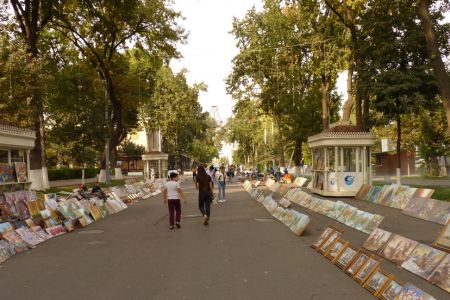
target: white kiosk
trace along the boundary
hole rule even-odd
[[[162,138],[160,130],[146,130],[147,142],[146,153],[142,155],[142,159],[144,162],[144,174],[145,178],[150,179],[166,178],[168,169],[168,154],[163,152],[162,151]]]
[[[36,136],[34,131],[20,128],[2,123],[0,121],[0,164],[10,165],[12,167],[15,162],[25,162],[27,169],[27,182],[8,181],[4,182],[0,180],[0,189],[5,190],[14,190],[13,186],[19,185],[25,190],[30,191],[31,186],[30,177],[30,150],[34,148]]]
[[[374,145],[375,141],[375,136],[368,132],[363,132],[357,126],[343,125],[337,125],[318,134],[308,138],[308,143],[312,156],[312,179],[313,183],[312,192],[325,196],[353,197],[357,192],[362,184],[370,184],[372,180],[371,175],[371,164],[370,160],[371,154],[370,147]]]

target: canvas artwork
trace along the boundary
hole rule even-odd
[[[324,200],[323,199],[322,204],[319,209],[318,212],[323,215],[328,215],[328,212],[329,214],[331,210],[333,210],[335,203],[334,201],[328,200]]]
[[[355,207],[353,207],[349,205],[343,210],[341,214],[337,219],[337,221],[338,221],[345,224],[346,223],[351,219],[351,217],[359,210]]]
[[[28,204],[28,195],[27,191],[17,191],[16,193],[15,191],[16,200],[15,205],[21,219],[24,220],[30,218],[31,215],[28,209],[27,202]]]
[[[417,287],[410,283],[406,283],[403,288],[401,293],[398,299],[403,300],[435,300],[435,298],[423,291]]]
[[[337,260],[336,263],[340,268],[345,269],[354,258],[358,255],[358,251],[354,248],[350,246],[348,246],[342,253]]]
[[[438,266],[433,272],[428,279],[430,282],[438,286],[446,291],[450,293],[450,255],[446,255],[446,256]]]
[[[40,206],[38,201],[29,201],[27,204],[28,209],[31,216],[34,217],[39,217],[40,215]]]
[[[310,219],[308,215],[298,213],[299,216],[297,218],[298,220],[295,225],[291,225],[290,228],[296,235],[300,236],[303,232],[309,223],[310,221]]]
[[[367,194],[365,200],[373,203],[377,198],[379,194],[381,191],[382,187],[380,186],[373,186],[369,192]]]
[[[8,222],[3,222],[5,223],[0,223],[0,234],[3,234],[9,232],[13,232],[14,230],[13,226]]]
[[[368,255],[364,253],[360,253],[359,257],[350,265],[346,272],[351,275],[355,275],[364,264],[368,261],[369,257]]]
[[[9,242],[14,245],[14,250],[15,248],[16,253],[21,253],[28,250],[28,246],[27,245],[24,241],[17,233],[13,231],[14,232],[9,232],[2,234],[2,237]]]
[[[404,268],[421,277],[427,279],[442,260],[446,255],[446,253],[442,251],[429,246],[424,244],[419,244],[409,256],[402,264],[402,268]]]
[[[402,185],[398,187],[398,188],[392,199],[391,207],[400,209],[404,209],[417,190],[417,188],[413,188],[408,186]]]
[[[371,188],[372,186],[368,184],[363,184],[360,188],[355,196],[355,199],[359,200],[363,200],[364,198],[367,194]]]
[[[399,299],[399,297],[403,289],[403,286],[399,282],[394,279],[392,280],[391,280],[385,289],[381,292],[380,297],[381,299],[388,300],[395,300]]]
[[[15,168],[16,178],[17,178],[17,182],[27,182],[27,170],[26,163],[24,162],[15,162],[14,164]]]
[[[379,204],[386,206],[391,206],[393,201],[393,198],[397,191],[400,186],[396,184],[392,184],[387,187],[383,194],[380,193],[378,201]]]
[[[443,225],[447,224],[448,220],[450,220],[450,202],[446,201],[442,201],[433,199],[429,199],[426,204],[426,207],[423,207],[420,213],[421,218],[425,219],[425,220]]]
[[[45,240],[41,238],[28,228],[20,228],[15,230],[17,234],[21,235],[20,236],[29,247],[34,247]]]
[[[0,183],[13,182],[14,180],[14,171],[11,165],[7,164],[0,164]]]
[[[57,235],[65,234],[66,232],[66,231],[62,225],[55,225],[57,226],[50,227],[45,229],[48,235],[50,235],[52,237],[59,236]]]
[[[337,240],[342,234],[342,233],[338,231],[334,231],[330,236],[319,248],[319,252],[324,253],[325,253],[335,240]]]
[[[362,230],[365,233],[370,234],[380,225],[384,218],[383,216],[375,214],[373,214],[371,218],[367,224]]]
[[[376,270],[372,275],[367,281],[364,286],[369,289],[374,295],[378,295],[381,290],[392,277],[392,275],[388,275],[388,274],[380,270]]]
[[[326,227],[322,233],[317,240],[313,243],[312,247],[314,248],[318,248],[331,234],[334,230],[334,229],[330,227]]]
[[[389,185],[383,185],[380,190],[371,200],[371,202],[376,204],[380,204],[380,201],[384,194],[385,194],[389,187]]]
[[[450,250],[450,220],[443,229],[439,235],[437,239],[434,244],[434,246],[448,250]]]
[[[10,252],[9,247],[8,247],[4,245],[0,245],[0,264],[6,261],[11,257],[11,253]]]
[[[34,227],[30,227],[30,228],[37,236],[43,240],[47,240],[51,238],[42,228],[43,227],[37,226],[32,226]]]
[[[327,216],[335,220],[337,220],[342,213],[348,206],[347,204],[341,201],[337,201],[335,204],[335,205],[332,210],[331,210]]]
[[[416,192],[403,210],[402,213],[412,216],[416,217],[418,216],[421,209],[425,203],[431,196],[433,194],[434,190],[430,189],[425,189],[419,188]]]
[[[73,221],[65,221],[63,222],[64,228],[65,228],[67,232],[73,232],[75,229],[75,227],[73,223],[71,222]]]
[[[393,235],[389,242],[381,253],[381,256],[397,264],[397,265],[401,265],[407,258],[418,244],[418,242],[406,238],[398,235]]]
[[[382,230],[383,229],[376,228],[370,235],[363,245],[363,249],[364,248],[375,253],[377,253],[383,249],[383,248],[392,236],[393,234],[390,232]]]
[[[347,226],[352,227],[358,230],[361,230],[366,227],[368,223],[371,219],[373,216],[372,214],[364,211],[358,210],[351,218],[346,224]]]
[[[4,193],[5,199],[7,204],[6,204],[10,212],[10,215],[13,217],[19,217],[19,214],[15,205],[16,201],[16,198],[15,193],[9,192],[8,193]]]
[[[367,261],[356,274],[355,273],[354,279],[359,282],[364,282],[380,265],[380,261],[373,259],[374,258],[369,258]]]
[[[294,215],[294,211],[292,210],[288,210],[288,211],[283,217],[281,221],[282,221],[282,223],[289,227],[294,221],[295,217]]]
[[[99,210],[97,206],[93,205],[92,205],[89,207],[89,211],[92,216],[93,217],[95,221],[97,221],[103,218],[102,215],[101,211]]]

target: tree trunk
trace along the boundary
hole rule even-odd
[[[368,119],[369,121],[369,99],[370,101],[369,93],[366,91],[365,90],[363,97],[363,116],[362,118],[363,128],[365,131],[369,131],[369,124]]]
[[[329,128],[329,118],[328,103],[328,99],[329,81],[327,76],[323,75],[321,77],[321,85],[322,105],[322,121],[323,130],[325,130]]]
[[[401,169],[401,118],[400,114],[397,114],[397,141],[396,145],[397,159],[397,168]]]
[[[277,116],[277,119],[276,119],[279,132],[278,139],[278,147],[280,158],[280,166],[285,166],[285,162],[284,147],[283,137],[282,133],[281,122],[281,116]]]
[[[446,113],[447,119],[448,132],[450,133],[450,80],[449,76],[446,71],[445,65],[442,59],[437,40],[437,38],[429,12],[428,1],[426,0],[418,0],[418,14],[421,20],[426,40],[429,58],[433,67],[434,72],[437,79],[441,98],[442,98],[444,109]]]
[[[294,160],[294,165],[297,167],[301,166],[302,154],[302,140],[298,139],[296,139],[295,142],[295,148],[293,160]]]
[[[350,117],[352,108],[354,103],[353,92],[353,79],[354,61],[354,57],[352,52],[349,57],[348,64],[347,85],[347,100],[344,104],[343,109],[342,107],[343,113],[342,120],[345,124],[350,122]]]
[[[362,101],[363,96],[361,92],[358,92],[356,96],[355,106],[356,118],[356,126],[361,129],[363,128]]]

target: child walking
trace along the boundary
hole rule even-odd
[[[184,193],[178,181],[178,174],[173,171],[170,175],[170,181],[167,182],[163,190],[164,203],[168,203],[169,213],[170,226],[170,230],[174,229],[175,224],[177,228],[181,228],[180,222],[181,218],[181,204],[180,199],[182,199],[186,205],[187,202]],[[173,215],[176,213],[176,216]]]

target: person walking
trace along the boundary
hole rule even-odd
[[[196,182],[197,168],[195,165],[196,164],[193,164],[191,169],[192,171],[193,180],[194,184]]]
[[[181,221],[181,204],[180,199],[184,200],[184,203],[187,204],[187,202],[183,191],[178,181],[178,174],[173,171],[170,175],[170,181],[168,181],[163,189],[163,193],[164,203],[168,203],[169,213],[170,230],[174,229],[175,224],[177,228],[181,228],[180,219]],[[174,221],[175,218],[176,224]]]
[[[213,188],[212,181],[211,177],[207,174],[205,169],[203,166],[199,166],[196,181],[196,189],[200,192],[198,197],[199,201],[199,208],[204,218],[204,224],[205,226],[209,224],[210,214],[211,203],[213,198]]]
[[[217,177],[218,185],[218,202],[222,203],[226,202],[225,197],[226,178],[227,177],[225,169],[225,167],[221,167],[219,171],[219,173]]]

